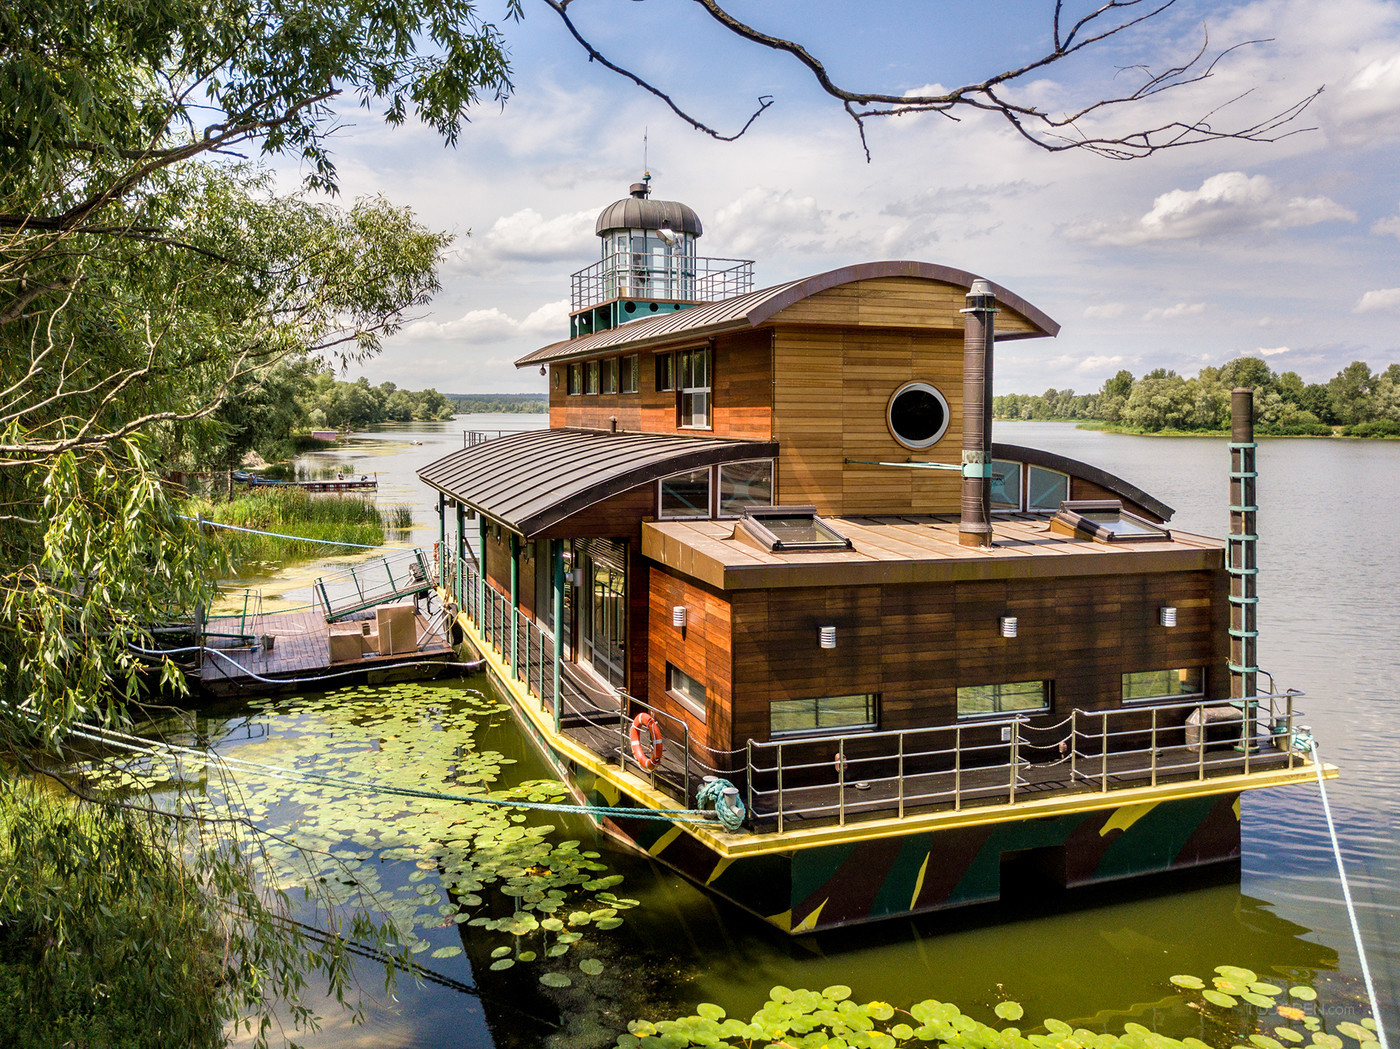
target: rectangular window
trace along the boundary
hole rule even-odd
[[[620,392],[625,393],[637,393],[639,388],[638,380],[639,364],[639,356],[634,354],[621,358],[620,366],[621,370],[620,385]]]
[[[1069,498],[1069,477],[1065,474],[1031,465],[1028,470],[1028,491],[1027,510],[1056,511],[1061,503]]]
[[[1017,511],[1021,510],[1021,463],[994,459],[992,463],[991,492],[991,506],[993,510]]]
[[[709,348],[679,352],[677,386],[679,393],[679,426],[689,428],[709,428],[711,424],[711,353]]]
[[[1049,687],[1045,680],[958,687],[957,693],[958,716],[969,716],[1046,710],[1049,706]]]
[[[601,392],[605,394],[617,394],[619,385],[619,360],[615,358],[610,358],[601,362]]]
[[[666,665],[668,693],[679,701],[699,717],[703,721],[706,715],[706,689],[704,684],[689,675],[668,661]]]
[[[745,508],[755,506],[771,506],[773,502],[773,460],[756,461],[721,465],[719,469],[719,516],[740,516]]]
[[[584,393],[588,395],[595,395],[599,393],[600,383],[600,364],[597,360],[584,363]]]
[[[1122,674],[1122,693],[1124,701],[1163,699],[1198,696],[1203,694],[1204,674],[1202,668],[1184,668],[1180,669],[1133,672]]]
[[[804,734],[872,730],[878,728],[875,694],[859,694],[807,699],[774,701],[770,703],[770,737]]]
[[[655,359],[656,369],[656,390],[660,392],[675,391],[675,355],[670,353],[658,354]]]
[[[582,394],[583,372],[582,364],[577,363],[573,363],[568,365],[567,380],[567,394],[572,395]]]
[[[664,519],[708,518],[710,514],[710,471],[708,467],[669,476],[659,481],[660,489],[659,518]]]

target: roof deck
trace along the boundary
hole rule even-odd
[[[952,515],[876,517],[822,517],[827,524],[852,541],[852,548],[803,551],[770,551],[749,540],[735,520],[651,521],[642,526],[642,553],[647,557],[702,582],[725,590],[820,585],[855,585],[866,583],[946,582],[981,579],[1051,577],[1220,568],[1225,542],[1172,529],[1168,538],[1108,544],[1052,531],[1049,516],[1017,512],[993,516],[993,546],[989,549],[959,545],[959,519]]]

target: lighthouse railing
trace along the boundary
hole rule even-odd
[[[753,260],[686,256],[682,254],[664,256],[626,251],[615,251],[571,276],[571,312],[576,312],[619,298],[643,298],[668,301],[697,302],[715,302],[753,290]]]

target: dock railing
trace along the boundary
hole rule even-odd
[[[715,302],[749,292],[753,288],[754,261],[749,260],[709,257],[670,256],[662,261],[652,254],[617,251],[571,275],[571,314],[619,298],[646,298],[666,301]]]

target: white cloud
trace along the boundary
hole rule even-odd
[[[1117,302],[1088,306],[1083,311],[1082,316],[1086,319],[1112,319],[1122,316],[1127,310],[1126,304]]]
[[[1400,238],[1400,213],[1377,220],[1371,227],[1369,232],[1379,235],[1394,235]]]
[[[1195,190],[1174,189],[1156,197],[1152,208],[1134,223],[1116,229],[1098,223],[1078,234],[1083,238],[1103,245],[1128,246],[1150,242],[1213,237],[1255,230],[1274,230],[1312,225],[1330,221],[1356,221],[1355,213],[1325,196],[1290,195],[1279,189],[1267,175],[1250,176],[1241,171],[1229,171],[1210,176]]]
[[[1391,311],[1400,309],[1400,288],[1370,290],[1364,293],[1354,309],[1353,313],[1364,313],[1376,311]]]
[[[1145,321],[1168,320],[1188,316],[1198,315],[1204,312],[1206,308],[1204,303],[1179,303],[1170,307],[1149,309],[1143,316]]]
[[[597,210],[579,211],[546,218],[532,208],[528,207],[498,218],[487,232],[468,245],[466,253],[474,268],[492,262],[504,261],[538,263],[580,259],[595,254],[594,229]]]
[[[717,234],[714,240],[725,244],[726,253],[747,257],[760,254],[770,257],[777,252],[811,253],[827,250],[834,232],[830,212],[820,208],[814,196],[796,194],[786,189],[752,187],[745,191],[734,201],[715,212],[712,227]]]
[[[1255,352],[1261,356],[1266,358],[1292,352],[1292,348],[1287,346],[1282,346],[1271,348],[1256,348]]]
[[[1076,370],[1082,372],[1091,372],[1122,364],[1126,359],[1122,354],[1112,356],[1090,356],[1085,358],[1075,366]]]
[[[568,331],[568,300],[558,300],[541,306],[521,320],[517,320],[495,307],[471,310],[455,319],[445,321],[419,320],[405,327],[403,334],[407,340],[451,341],[465,345],[478,345],[494,343],[525,336],[546,336]]]
[[[1330,119],[1328,128],[1329,136],[1338,142],[1353,145],[1370,144],[1379,137],[1400,134],[1400,108],[1396,102],[1400,95],[1400,51],[1371,60],[1343,83],[1327,108]]]

